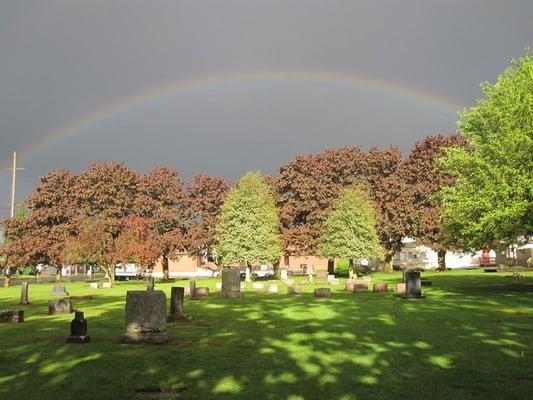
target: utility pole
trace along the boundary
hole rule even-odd
[[[22,168],[17,168],[16,152],[13,152],[13,156],[12,175],[12,184],[11,201],[10,216],[12,220],[14,218],[15,210],[15,204],[16,182],[16,173],[17,169],[20,170],[24,169]]]

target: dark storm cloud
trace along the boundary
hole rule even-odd
[[[431,133],[455,131],[455,114],[387,92],[315,82],[263,82],[203,88],[180,93],[102,118],[33,155],[28,150],[65,124],[109,104],[165,82],[206,74],[219,75],[257,70],[294,69],[366,74],[424,90],[466,106],[480,96],[479,82],[494,79],[514,57],[522,56],[524,48],[533,44],[533,1],[192,1],[4,1],[0,2],[0,166],[8,166],[13,149],[19,152],[26,170],[20,173],[19,199],[25,196],[41,174],[52,168],[84,169],[91,160],[122,159],[135,168],[146,169],[163,162],[179,169],[188,176],[195,172],[210,172],[234,178],[251,168],[270,171],[297,154],[357,143],[365,147],[395,144],[406,150],[417,139]],[[0,172],[0,204],[9,201],[9,175]]]

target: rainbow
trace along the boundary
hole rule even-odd
[[[166,82],[109,103],[99,108],[68,121],[63,126],[43,134],[42,138],[20,152],[23,158],[28,158],[52,146],[62,139],[75,135],[83,129],[105,119],[139,106],[181,93],[205,89],[215,89],[233,85],[243,85],[260,82],[275,83],[307,82],[312,83],[340,84],[350,87],[380,92],[401,97],[407,100],[415,101],[432,107],[441,112],[454,115],[464,106],[453,100],[433,94],[424,89],[394,81],[367,75],[326,70],[292,69],[278,69],[274,70],[258,70],[236,73],[197,76]],[[8,168],[2,168],[1,172]]]

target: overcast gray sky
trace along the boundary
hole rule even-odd
[[[432,0],[408,1],[271,1],[237,0],[146,1],[0,0],[0,167],[0,204],[8,203],[10,183],[8,166],[15,149],[25,170],[19,173],[17,200],[22,200],[37,182],[38,177],[55,168],[83,169],[93,160],[122,160],[135,169],[146,170],[160,163],[179,169],[186,178],[197,172],[218,174],[233,179],[253,168],[269,173],[298,154],[347,145],[380,146],[395,144],[407,151],[413,142],[429,134],[454,132],[458,109],[470,105],[480,96],[479,82],[496,78],[512,59],[522,55],[526,46],[533,46],[533,1]]]

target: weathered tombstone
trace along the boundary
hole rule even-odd
[[[255,289],[260,289],[260,290],[264,289],[264,284],[260,282],[253,282],[252,284],[252,288]]]
[[[70,298],[63,298],[65,299],[50,300],[48,303],[48,313],[49,315],[69,313],[73,312],[73,307]]]
[[[417,299],[422,297],[421,286],[420,271],[407,271],[405,273],[406,293],[405,297],[408,299]]]
[[[184,292],[185,292],[184,287],[172,287],[171,289],[170,308],[170,312],[167,318],[167,322],[171,322],[178,321],[186,319],[186,318],[183,312]]]
[[[148,276],[147,279],[147,290],[152,290],[153,292],[155,285],[155,281],[153,276]]]
[[[288,278],[288,270],[284,268],[280,270],[280,276],[281,280],[287,280]]]
[[[397,283],[396,286],[396,292],[399,293],[406,293],[406,284],[404,283]]]
[[[68,292],[66,290],[64,285],[53,285],[52,291],[52,295],[57,296],[63,296],[68,295]]]
[[[216,282],[216,288],[217,290],[221,290],[222,288],[222,282]]]
[[[70,336],[66,340],[67,343],[86,343],[90,341],[90,336],[87,335],[87,321],[84,317],[84,313],[80,311],[76,311],[74,319],[71,322],[71,332]]]
[[[102,282],[102,288],[109,289],[111,288],[111,283],[107,281],[106,282]]]
[[[0,322],[19,323],[24,322],[24,310],[20,310],[16,309],[17,310],[4,310],[0,311]]]
[[[368,284],[364,283],[355,283],[353,288],[353,292],[368,292]]]
[[[351,292],[355,291],[354,290],[354,287],[356,283],[356,280],[352,279],[347,279],[345,285],[345,290]]]
[[[28,282],[22,282],[21,285],[21,299],[20,304],[23,305],[29,304],[28,295]]]
[[[98,282],[90,282],[90,288],[94,289],[98,289]]]
[[[222,270],[222,286],[221,297],[226,298],[239,298],[242,296],[241,289],[240,274],[240,270],[236,268],[229,267]]]
[[[328,288],[318,288],[314,289],[314,297],[319,298],[327,298],[331,297],[331,290]]]
[[[327,283],[330,284],[336,284],[337,282],[337,281],[334,274],[328,274],[327,277]]]
[[[388,290],[388,284],[386,283],[374,283],[373,288],[373,292],[377,293],[381,293],[389,291]]]
[[[126,332],[123,338],[124,341],[130,343],[149,343],[160,344],[168,341],[168,336],[166,322],[166,297],[163,291],[158,290],[148,291],[127,291],[125,311],[126,313]]]
[[[195,289],[196,295],[197,298],[202,298],[209,297],[209,288],[207,287],[199,287]]]
[[[191,280],[189,284],[189,292],[190,298],[191,300],[195,300],[197,299],[196,286],[196,281],[192,280]]]
[[[267,286],[266,291],[268,293],[278,293],[278,285],[276,284],[271,284]]]
[[[287,294],[290,295],[294,295],[301,294],[301,288],[297,287],[294,287],[290,286],[288,287],[287,288]]]
[[[313,283],[314,279],[313,274],[311,271],[308,275],[308,279],[309,283]]]

